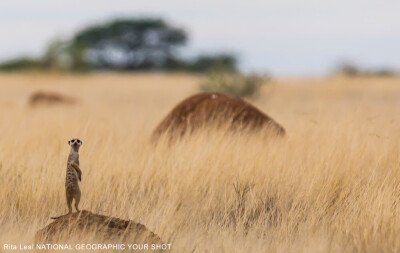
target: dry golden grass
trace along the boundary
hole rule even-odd
[[[179,75],[144,74],[130,75],[102,74],[79,76],[66,76],[31,74],[7,75],[1,74],[0,82],[0,244],[31,244],[35,231],[49,223],[49,217],[66,213],[64,186],[65,168],[69,148],[66,141],[77,136],[84,141],[81,149],[82,191],[81,208],[143,223],[162,238],[164,242],[172,243],[173,252],[400,252],[400,169],[399,149],[400,131],[400,79],[363,79],[289,80],[275,81],[272,89],[265,87],[260,98],[253,102],[284,126],[289,134],[283,139],[269,140],[247,135],[231,136],[223,132],[204,129],[192,138],[169,147],[165,141],[154,147],[149,142],[150,133],[159,121],[177,102],[196,91],[198,77]],[[31,108],[27,107],[27,98],[35,90],[50,90],[79,98],[78,105]]]

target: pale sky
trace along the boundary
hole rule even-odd
[[[126,0],[66,0],[62,1],[54,0],[0,0],[0,61],[23,55],[40,56],[44,51],[48,42],[55,37],[69,38],[73,33],[89,24],[106,21],[116,17],[137,17],[146,16],[161,17],[173,24],[186,29],[191,37],[185,54],[191,54],[215,52],[236,52],[240,59],[242,70],[270,73],[274,75],[319,75],[327,73],[340,62],[347,60],[367,68],[386,67],[400,70],[400,0],[279,0],[273,1],[263,0],[178,0],[174,1],[160,0],[146,0],[142,1]]]

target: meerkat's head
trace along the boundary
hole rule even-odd
[[[83,143],[80,139],[75,138],[70,140],[69,139],[68,143],[71,147],[73,150],[78,151],[80,147]]]

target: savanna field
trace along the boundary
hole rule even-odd
[[[102,214],[140,222],[161,237],[164,242],[172,244],[172,252],[400,252],[400,78],[351,78],[334,77],[323,79],[276,79],[265,84],[259,97],[250,101],[285,127],[287,134],[284,138],[270,138],[255,134],[233,134],[220,130],[205,129],[172,145],[165,138],[156,144],[150,142],[151,132],[166,114],[181,100],[197,92],[201,77],[177,74],[99,74],[77,75],[26,73],[26,74],[0,74],[0,251],[4,251],[3,244],[31,244],[36,231],[50,222],[49,217],[65,214],[67,210],[64,187],[66,163],[70,148],[67,143],[70,138],[78,137],[84,142],[79,154],[82,173],[80,208]],[[77,99],[77,104],[29,107],[28,101],[30,94],[39,90],[57,92]]]

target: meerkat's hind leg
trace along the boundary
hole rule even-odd
[[[72,213],[72,207],[73,195],[71,193],[67,192],[66,195],[67,203],[69,211],[68,213],[70,213],[68,214]]]
[[[75,207],[76,211],[80,212],[78,211],[80,211],[78,207],[80,201],[81,195],[81,193],[79,189],[75,194],[74,199],[75,197]]]

